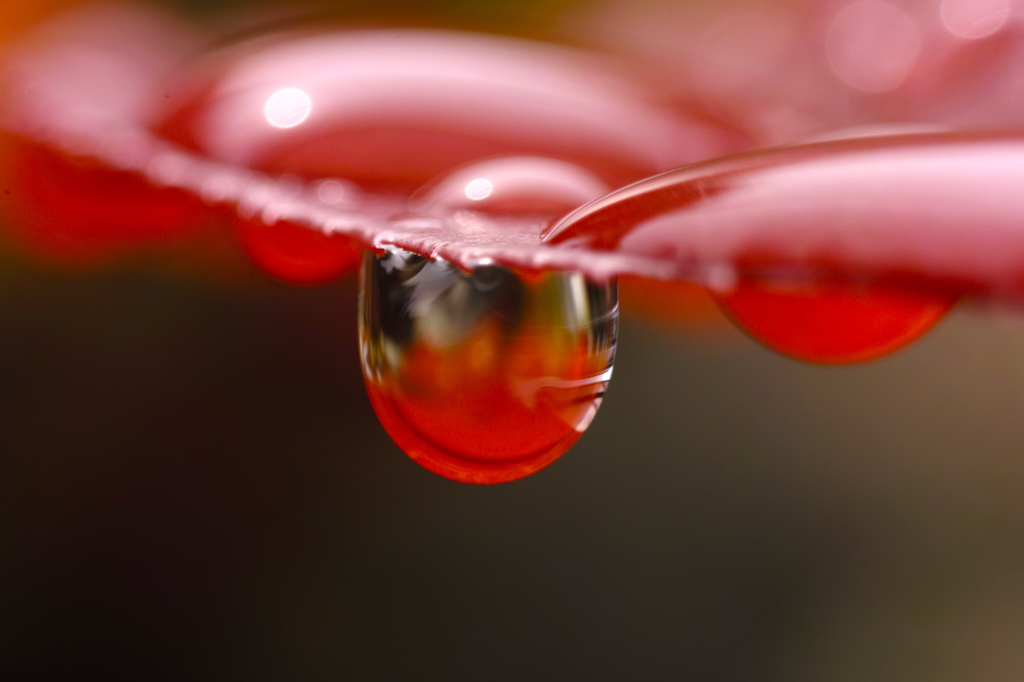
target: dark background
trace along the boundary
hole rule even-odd
[[[564,459],[529,479],[497,487],[472,487],[440,479],[407,460],[379,427],[364,395],[355,342],[355,287],[352,281],[317,289],[287,287],[256,276],[213,278],[135,264],[84,274],[46,269],[4,251],[0,256],[0,679],[232,680],[829,680],[833,682],[1012,680],[1024,675],[1024,425],[1024,326],[1011,315],[967,308],[903,354],[857,368],[825,368],[795,363],[720,328],[662,331],[636,316],[623,319],[615,378],[594,426]],[[486,24],[473,12],[513,12],[525,26],[554,8],[535,3],[516,14],[508,3],[447,4],[430,10]]]
[[[74,679],[88,671],[119,679],[461,679],[922,680],[1009,679],[1022,669],[1022,473],[1019,416],[1024,400],[1024,332],[987,314],[960,313],[904,354],[866,366],[840,369],[798,365],[729,333],[665,334],[626,317],[615,377],[600,415],[578,446],[549,469],[523,481],[495,487],[462,486],[423,471],[396,449],[376,422],[363,393],[354,339],[355,293],[353,283],[308,290],[264,282],[227,284],[134,269],[74,276],[8,262],[0,279],[0,665],[6,679]]]

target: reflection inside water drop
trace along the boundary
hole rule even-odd
[[[467,273],[450,264],[395,249],[380,256],[367,252],[362,270],[360,304],[360,346],[363,371],[371,401],[386,431],[409,456],[431,471],[455,480],[482,484],[512,481],[542,469],[568,449],[593,420],[610,377],[615,348],[618,312],[616,283],[597,284],[576,273],[517,274],[490,264]]]

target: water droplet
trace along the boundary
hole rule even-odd
[[[498,158],[471,164],[451,172],[422,189],[414,198],[415,203],[425,207],[434,205],[506,215],[559,216],[608,193],[611,189],[591,172],[575,164],[546,157],[517,156]]]
[[[280,280],[295,284],[319,284],[328,282],[357,267],[360,250],[353,240],[343,235],[323,233],[319,230],[285,220],[266,221],[255,218],[239,218],[236,223],[239,241],[250,258],[264,271]]]
[[[983,290],[1016,282],[1017,265],[982,250],[970,227],[983,222],[990,230],[1013,230],[1014,217],[1009,179],[1022,160],[995,143],[952,136],[915,136],[849,140],[751,154],[678,170],[631,185],[578,210],[544,232],[544,241],[556,248],[605,251],[636,260],[638,273],[671,267],[673,276],[705,284],[734,321],[772,349],[803,360],[833,364],[867,361],[899,349],[933,328],[964,291]]]
[[[607,62],[583,52],[523,40],[441,31],[369,31],[270,38],[243,42],[200,58],[180,70],[174,99],[167,102],[157,127],[163,137],[217,159],[272,173],[295,172],[306,178],[343,177],[370,191],[409,193],[448,169],[483,158],[515,154],[540,155],[566,159],[588,168],[614,187],[718,151],[718,147],[695,149],[692,141],[704,138],[707,125],[675,116],[636,80],[609,68]]]
[[[386,431],[410,457],[432,472],[457,481],[486,484],[514,481],[545,467],[564,453],[590,424],[600,404],[612,371],[618,313],[616,283],[597,284],[576,273],[519,274],[491,264],[466,272],[450,264],[394,249],[380,256],[368,252],[364,257],[360,299],[360,344],[363,369],[369,396]]]
[[[879,283],[822,282],[780,283],[746,279],[730,292],[714,294],[720,305],[736,323],[758,341],[778,352],[796,359],[825,364],[848,364],[867,361],[887,355],[915,341],[941,320],[955,302],[955,298],[904,286]]]

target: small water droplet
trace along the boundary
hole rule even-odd
[[[276,278],[289,283],[306,285],[323,284],[355,269],[358,265],[360,249],[354,241],[343,235],[327,233],[280,217],[273,211],[264,210],[262,220],[241,218],[236,221],[238,239],[249,257],[264,271]]]
[[[517,156],[497,158],[464,166],[436,180],[416,194],[413,201],[422,206],[440,206],[499,214],[504,216],[517,215],[559,216],[608,193],[609,189],[595,174],[580,166],[564,161],[543,157]]]
[[[564,453],[590,424],[602,400],[610,376],[615,349],[618,313],[616,283],[597,284],[576,273],[548,273],[521,275],[496,265],[485,265],[466,273],[452,264],[393,249],[381,256],[370,253],[364,255],[360,295],[360,344],[362,364],[369,396],[386,431],[411,458],[435,473],[457,481],[486,484],[514,481],[545,467]]]
[[[344,177],[364,191],[408,194],[448,169],[483,158],[519,154],[565,159],[589,169],[614,187],[678,164],[702,158],[714,151],[695,139],[706,137],[707,125],[677,116],[637,79],[584,52],[522,40],[450,31],[388,30],[300,33],[269,42],[248,40],[202,55],[176,72],[182,95],[166,102],[167,110],[157,113],[157,128],[165,139],[224,161],[267,172],[296,171],[304,177]]]

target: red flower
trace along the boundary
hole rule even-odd
[[[282,280],[322,282],[354,268],[363,248],[365,286],[363,344],[368,386],[387,427],[413,456],[440,474],[476,482],[508,480],[530,473],[562,452],[589,422],[603,393],[614,349],[615,294],[597,294],[618,276],[705,285],[740,324],[771,347],[803,359],[841,363],[876,358],[912,340],[932,326],[959,296],[1018,297],[1024,284],[1024,243],[1018,224],[1024,209],[1024,136],[959,132],[893,135],[893,131],[968,124],[1018,124],[1017,92],[999,87],[1016,46],[1016,5],[993,3],[985,13],[958,2],[894,5],[878,0],[788,5],[769,14],[753,8],[688,24],[691,39],[682,50],[646,25],[642,59],[658,59],[660,80],[647,81],[652,69],[547,45],[503,38],[431,31],[302,32],[256,39],[175,67],[194,39],[162,29],[147,14],[80,14],[6,62],[7,204],[12,238],[32,253],[65,261],[93,260],[157,243],[193,238],[227,208],[241,245],[257,264]],[[441,268],[392,272],[377,259],[388,251],[441,261]],[[799,138],[853,125],[877,127],[833,134],[831,141],[796,144]],[[512,277],[495,293],[469,271]],[[628,38],[629,26],[602,17],[590,25],[613,26]],[[727,156],[748,147],[780,143],[778,148]],[[458,413],[437,410],[441,393]]]

